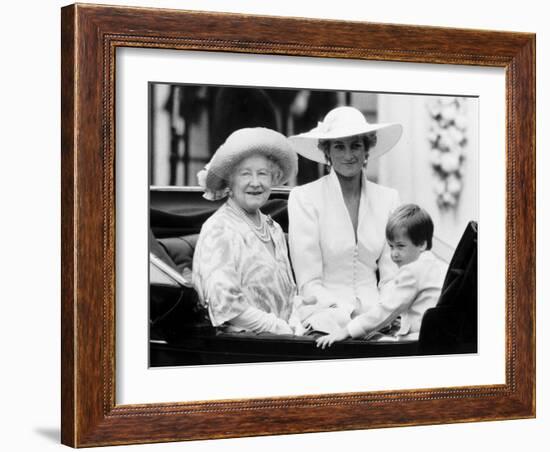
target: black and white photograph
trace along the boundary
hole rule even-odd
[[[2,114],[4,235],[3,300],[3,450],[53,452],[68,448],[116,447],[113,451],[254,452],[306,451],[327,452],[362,449],[462,452],[478,450],[483,443],[498,452],[539,451],[550,429],[549,338],[545,322],[550,316],[550,280],[545,271],[550,225],[548,210],[550,150],[550,58],[550,30],[543,2],[462,2],[451,6],[435,0],[411,2],[196,0],[37,1],[5,3],[3,28]]]
[[[148,83],[149,271],[149,366],[154,367],[441,355],[478,353],[479,99],[475,96],[460,96],[441,93],[402,93],[169,83],[152,81]]]

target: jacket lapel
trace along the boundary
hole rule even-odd
[[[355,235],[352,222],[349,213],[345,204],[342,191],[338,177],[333,169],[330,170],[328,181],[329,182],[328,189],[327,198],[331,200],[331,208],[332,212],[329,212],[330,215],[334,215],[341,220],[339,222],[342,226],[342,233],[345,233],[345,236],[350,238],[351,242],[355,243],[354,239]]]

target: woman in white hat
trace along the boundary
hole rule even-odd
[[[196,247],[193,262],[193,281],[201,302],[207,306],[211,321],[214,326],[224,326],[230,331],[268,332],[279,334],[293,334],[289,322],[296,289],[289,261],[285,237],[280,226],[259,210],[270,197],[271,187],[285,182],[297,172],[297,156],[286,137],[275,131],[264,128],[245,128],[232,133],[219,148],[205,169],[199,173],[199,183],[205,190],[204,197],[210,200],[229,198],[203,225]]]
[[[313,182],[293,189],[288,202],[290,252],[299,292],[303,297],[312,296],[317,297],[317,304],[303,311],[301,320],[313,329],[330,333],[347,324],[349,320],[377,303],[381,291],[398,270],[391,259],[385,238],[385,226],[390,213],[399,205],[398,191],[367,181],[365,170],[368,160],[377,157],[392,148],[401,137],[402,127],[398,124],[369,124],[360,111],[352,107],[339,107],[330,111],[319,125],[308,132],[288,138],[297,152],[306,158],[329,165],[331,169],[329,174]]]

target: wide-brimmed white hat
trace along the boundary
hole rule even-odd
[[[244,128],[233,132],[217,150],[208,164],[197,175],[199,184],[205,191],[204,198],[211,200],[221,199],[227,195],[230,176],[237,164],[247,157],[256,154],[263,155],[278,164],[281,170],[280,177],[273,181],[273,185],[280,185],[289,180],[297,171],[297,155],[289,141],[286,137],[278,132],[267,128],[259,127],[255,128]]]
[[[387,123],[369,124],[362,113],[354,107],[344,106],[332,109],[316,127],[305,133],[288,137],[297,152],[308,159],[321,163],[328,164],[324,153],[318,146],[319,140],[329,140],[371,134],[376,134],[376,144],[369,149],[369,158],[377,157],[390,150],[399,140],[402,134],[402,125],[395,123]]]

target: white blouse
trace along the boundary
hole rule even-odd
[[[290,252],[299,292],[303,297],[316,296],[321,308],[333,306],[345,309],[352,317],[361,313],[378,303],[379,293],[397,272],[397,266],[391,261],[389,248],[386,242],[385,229],[389,215],[399,204],[399,197],[397,191],[368,181],[364,173],[360,200],[356,243],[352,222],[344,201],[339,181],[335,172],[331,173],[313,182],[293,189],[290,194],[288,203],[289,221],[289,238]],[[376,271],[379,270],[380,280],[378,285]]]

